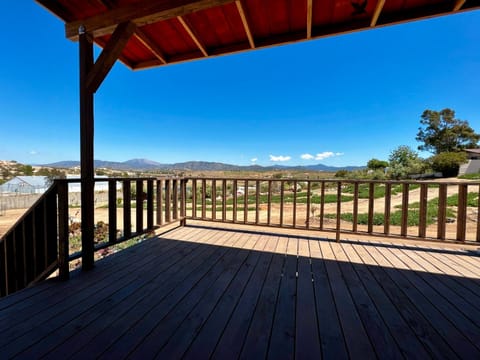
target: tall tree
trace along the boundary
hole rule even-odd
[[[389,174],[391,178],[396,179],[402,179],[407,177],[412,174],[418,174],[423,173],[425,166],[424,161],[419,157],[417,152],[412,149],[408,146],[402,145],[393,150],[390,154],[389,159]]]
[[[415,140],[424,143],[418,146],[418,149],[428,151],[437,154],[444,152],[454,152],[461,151],[467,148],[476,148],[477,144],[480,139],[480,134],[475,133],[474,129],[471,128],[467,120],[455,119],[455,111],[447,108],[440,111],[426,110],[422,114],[420,122],[422,126],[420,127]]]

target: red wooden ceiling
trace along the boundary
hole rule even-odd
[[[115,22],[118,13],[127,14],[127,19],[137,24],[139,30],[132,36],[123,50],[120,60],[133,69],[139,69],[242,51],[296,41],[306,40],[348,32],[363,30],[381,26],[480,8],[480,0],[236,0],[67,0],[36,0],[41,4],[63,20],[66,24],[67,36],[75,40],[75,36],[68,33],[69,25],[87,24],[92,18],[99,17]],[[143,21],[137,11],[153,5],[163,11],[161,20],[156,22],[154,18]],[[97,32],[92,32],[95,42],[102,47],[106,45],[115,26]],[[169,14],[168,9],[177,9]]]

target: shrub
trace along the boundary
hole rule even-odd
[[[459,166],[464,163],[467,162],[467,158],[465,152],[444,152],[434,156],[430,159],[431,165],[434,171],[441,172],[444,177],[452,177],[458,175]]]

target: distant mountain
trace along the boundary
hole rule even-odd
[[[123,162],[118,162],[98,160],[93,161],[95,168],[108,168],[114,170],[130,170],[137,171],[160,170],[179,170],[202,171],[263,171],[286,170],[295,170],[302,171],[306,170],[315,171],[335,172],[339,170],[356,170],[364,168],[360,166],[351,166],[339,167],[329,166],[321,164],[305,166],[287,166],[283,165],[265,166],[256,165],[242,166],[215,162],[193,161],[170,164],[164,164],[146,159],[133,159]],[[68,168],[80,166],[80,161],[62,161],[49,164],[45,164],[44,166],[59,168]]]

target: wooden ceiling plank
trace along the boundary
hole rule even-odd
[[[119,24],[99,56],[92,69],[89,73],[86,82],[87,88],[91,91],[95,93],[121,54],[124,48],[135,31],[137,26],[132,22],[127,22]]]
[[[194,12],[230,3],[236,0],[143,0],[133,4],[122,6],[89,18],[66,23],[65,27],[66,37],[72,40],[78,40],[78,28],[83,25],[86,29],[94,38],[113,33],[117,24],[125,22],[134,22],[138,27],[188,14]]]
[[[134,35],[149,51],[151,51],[154,56],[164,64],[168,63],[167,59],[163,52],[155,42],[150,39],[148,35],[139,28],[137,28]]]
[[[378,0],[375,8],[374,13],[371,20],[370,27],[375,27],[385,4],[385,1],[387,0]]]
[[[307,0],[307,39],[311,39],[312,35],[312,27],[313,9],[313,0]]]
[[[253,36],[243,7],[241,0],[237,0],[236,3],[237,8],[246,34],[251,48],[253,49],[255,48],[255,44]]]
[[[178,16],[177,18],[189,35],[203,54],[206,57],[208,57],[208,53],[205,47],[199,39],[197,35],[195,33],[193,29],[186,21],[182,16]]]
[[[456,0],[455,3],[453,10],[455,12],[460,10],[466,2],[466,0]]]

